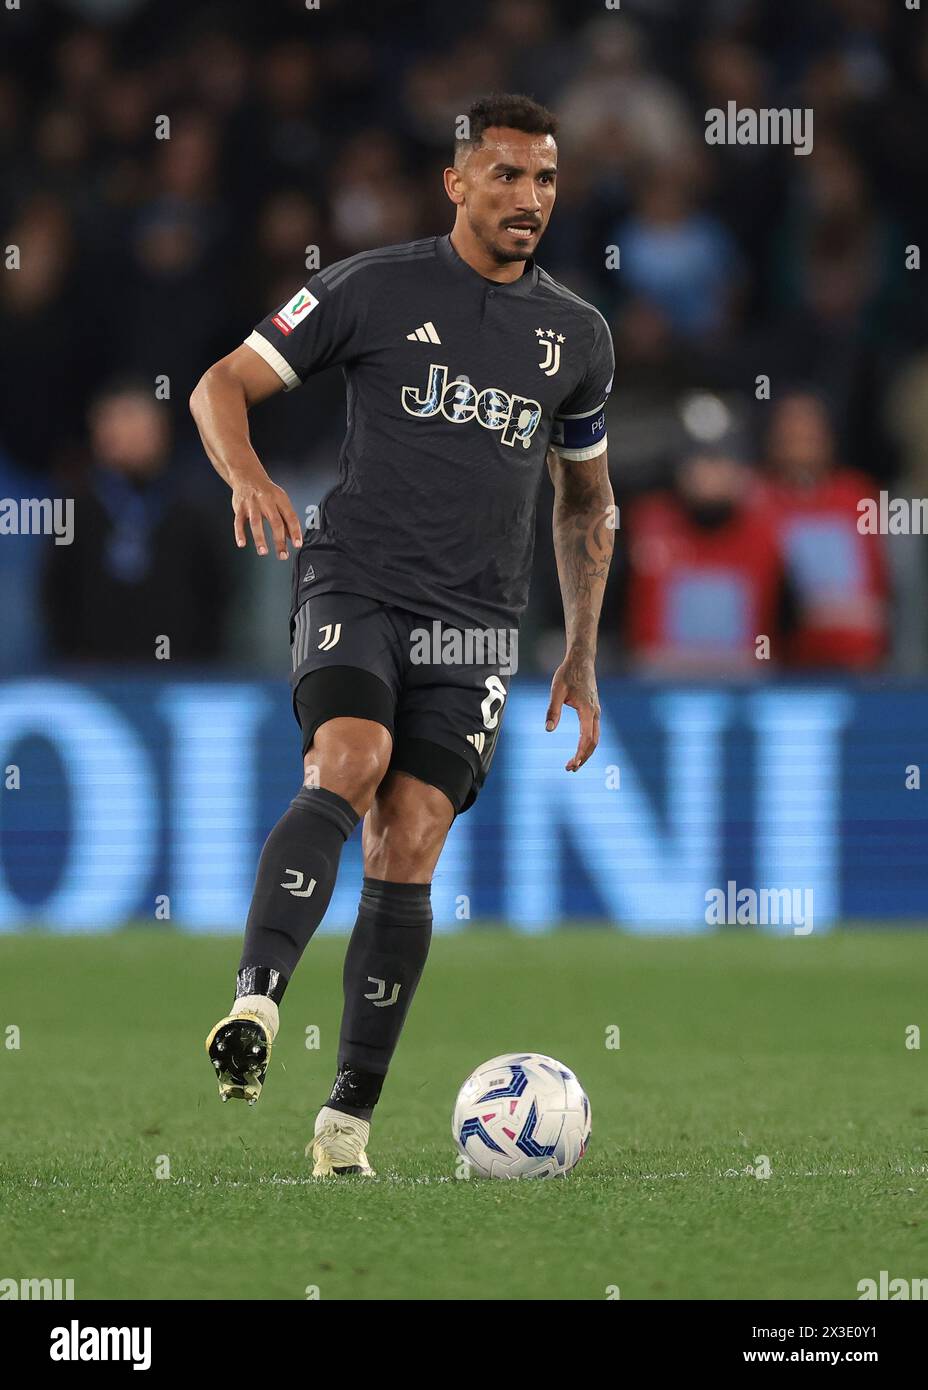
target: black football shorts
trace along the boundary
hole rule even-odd
[[[338,717],[364,718],[384,724],[394,740],[390,765],[444,791],[458,815],[472,805],[486,777],[494,753],[510,683],[507,643],[477,640],[464,630],[361,595],[333,592],[307,598],[291,621],[291,641],[293,709],[302,731],[304,757],[318,729],[327,720]]]

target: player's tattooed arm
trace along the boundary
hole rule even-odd
[[[190,407],[205,451],[215,469],[232,490],[235,540],[240,548],[246,545],[245,525],[247,521],[259,556],[268,553],[264,522],[268,522],[278,558],[287,559],[287,539],[297,548],[302,544],[302,528],[286,492],[269,478],[251,444],[248,425],[248,409],[284,388],[276,372],[252,348],[242,345],[208,369],[190,397]]]
[[[576,709],[580,723],[580,735],[576,754],[565,766],[568,771],[577,771],[590,756],[599,742],[600,710],[595,672],[597,633],[606,581],[612,557],[614,534],[614,501],[605,452],[590,461],[568,462],[549,450],[548,465],[555,492],[553,520],[554,546],[565,617],[567,654],[553,677],[546,729],[556,729],[564,703]]]

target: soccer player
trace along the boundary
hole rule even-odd
[[[598,621],[612,549],[612,495],[607,467],[605,409],[615,362],[608,327],[599,312],[539,269],[533,257],[555,204],[556,117],[526,96],[504,95],[475,102],[443,183],[456,214],[451,234],[357,254],[320,272],[202,377],[190,401],[208,458],[231,488],[236,542],[267,555],[266,522],[280,560],[294,547],[291,619],[293,709],[302,731],[304,784],[270,834],[261,854],[231,1011],[206,1038],[222,1096],[256,1100],[263,1085],[285,988],[330,902],[343,845],[363,817],[364,888],[344,964],[344,1005],[335,1082],[307,1147],[317,1176],[372,1172],[366,1153],[372,1114],[425,963],[431,936],[430,881],[452,821],[473,804],[490,767],[508,694],[513,638],[527,600],[537,493],[546,456],[555,491],[554,534],[566,629],[565,655],[552,680],[546,729],[556,729],[565,703],[579,715],[579,742],[565,770],[579,770],[599,742],[599,707],[594,666]],[[304,533],[286,493],[269,478],[250,445],[247,418],[250,407],[332,365],[343,367],[347,391],[347,428],[339,459],[339,480],[321,503],[321,525]]]

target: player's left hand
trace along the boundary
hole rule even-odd
[[[576,771],[587,761],[598,745],[600,733],[600,708],[593,659],[583,656],[568,655],[555,673],[551,684],[551,696],[546,718],[546,730],[550,732],[557,728],[563,706],[568,705],[577,711],[580,724],[580,735],[575,755],[565,766],[566,771]]]

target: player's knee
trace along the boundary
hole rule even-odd
[[[340,730],[324,725],[319,731],[304,760],[305,781],[335,792],[346,800],[362,815],[367,810],[388,767],[392,744],[388,731],[380,725],[370,724],[362,729]],[[361,724],[367,721],[332,721],[332,723]]]
[[[415,839],[407,833],[403,838],[374,831],[364,846],[364,872],[367,877],[391,882],[408,883],[427,883],[431,881],[441,847],[441,840],[436,847],[421,839]]]
[[[363,840],[364,872],[369,877],[398,882],[430,882],[453,818],[453,807],[441,790],[395,773],[374,800],[370,815],[365,823]]]
[[[370,805],[379,784],[386,772],[388,757],[382,757],[377,749],[340,748],[328,754],[319,770],[319,785],[335,791],[357,807],[358,803],[363,803],[365,810]],[[307,757],[312,760],[312,752]]]

